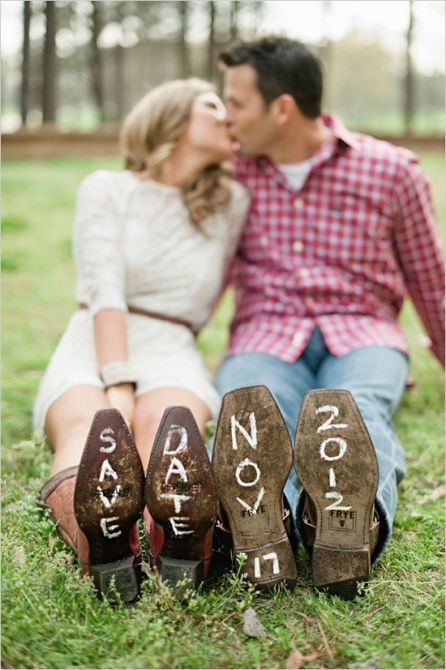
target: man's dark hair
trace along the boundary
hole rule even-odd
[[[321,109],[323,86],[322,70],[319,58],[300,42],[286,37],[266,37],[250,42],[244,42],[230,49],[219,54],[219,61],[228,67],[247,64],[253,67],[257,76],[257,87],[267,105],[282,94],[288,94],[292,96],[303,114],[310,118],[317,118],[321,113]]]

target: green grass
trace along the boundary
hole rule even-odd
[[[418,386],[405,397],[396,419],[398,433],[407,450],[409,472],[402,484],[392,543],[375,569],[365,596],[349,603],[312,592],[309,565],[302,550],[298,554],[299,581],[293,593],[280,592],[268,597],[255,594],[231,573],[216,580],[213,587],[179,603],[152,577],[144,583],[141,600],[133,607],[112,608],[96,599],[90,584],[73,565],[73,557],[58,536],[51,522],[38,514],[34,499],[49,470],[50,450],[31,433],[31,409],[40,376],[74,308],[74,271],[71,259],[71,227],[77,185],[81,177],[97,167],[117,167],[118,161],[94,159],[56,159],[41,161],[5,161],[3,168],[4,223],[3,228],[3,552],[2,587],[4,660],[16,668],[283,668],[292,649],[314,657],[304,667],[349,668],[444,668],[444,501],[432,494],[443,484],[443,378],[438,365],[418,341],[422,330],[409,304],[401,316],[412,347],[412,373]],[[215,369],[224,349],[232,302],[229,294],[208,328],[200,335],[200,345],[211,369]],[[424,154],[421,160],[431,179],[440,220],[444,220],[444,158],[437,154]],[[252,605],[268,633],[261,639],[248,639],[243,632],[243,610]]]
[[[397,137],[406,131],[404,118],[402,113],[396,111],[390,112],[381,112],[372,114],[368,113],[355,113],[346,107],[340,109],[340,115],[347,126],[353,129],[359,129],[374,134],[380,134],[393,136]],[[415,136],[444,136],[444,110],[440,108],[437,109],[425,109],[417,110],[414,116],[412,124],[412,131]]]

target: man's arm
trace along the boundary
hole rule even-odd
[[[431,350],[444,366],[445,361],[444,286],[444,265],[429,184],[415,158],[407,164],[403,165],[395,187],[396,222],[395,237],[396,252],[404,275],[407,289],[411,298],[431,340]]]

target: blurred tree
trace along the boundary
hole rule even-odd
[[[216,7],[216,3],[211,0],[208,3],[209,18],[208,41],[207,66],[207,76],[210,81],[212,81],[214,72],[215,48],[215,27]]]
[[[177,4],[180,18],[180,33],[178,43],[179,50],[178,48],[180,67],[180,74],[182,78],[188,77],[190,74],[190,63],[188,46],[186,38],[188,31],[189,8],[190,4],[189,2],[180,0]]]
[[[412,60],[412,47],[414,27],[414,21],[413,0],[409,0],[408,6],[409,14],[408,28],[406,34],[406,62],[404,82],[404,115],[405,131],[408,135],[412,134],[413,128],[413,121],[415,109],[415,103],[414,76]]]
[[[333,56],[333,43],[331,37],[332,9],[333,7],[332,0],[323,0],[322,10],[323,14],[322,19],[324,27],[324,34],[323,41],[320,48],[320,55],[324,65],[324,94],[326,102],[330,105],[331,101],[332,73],[331,65]]]
[[[115,98],[116,108],[115,119],[121,119],[124,113],[124,52],[122,34],[120,39],[117,43],[114,49],[115,88]],[[115,21],[120,25],[122,31],[122,22],[125,15],[123,6],[124,2],[114,2],[115,16]]]
[[[264,1],[262,0],[236,0],[238,5],[237,16],[237,34],[240,39],[252,39],[256,37],[258,33],[258,28],[262,18]]]
[[[22,67],[21,78],[20,101],[21,125],[26,127],[29,108],[30,65],[30,34],[31,12],[31,4],[29,0],[24,0],[23,5],[23,30],[22,53]]]
[[[180,69],[181,77],[188,77],[190,73],[189,48],[187,42],[187,34],[189,26],[189,2],[181,2],[177,2],[178,11],[180,18],[180,35],[178,41],[178,53],[180,64]]]
[[[56,115],[56,90],[57,68],[56,45],[56,2],[48,0],[45,4],[45,32],[43,56],[43,75],[42,98],[42,119],[44,123],[54,123]]]
[[[194,75],[212,79],[217,85],[221,83],[221,75],[216,66],[216,56],[234,40],[255,38],[265,3],[258,0],[203,1],[133,0],[56,0],[27,0],[19,3],[23,13],[23,47],[21,58],[4,60],[3,104],[16,110],[14,123],[27,122],[30,127],[40,124],[45,97],[45,123],[54,120],[57,93],[57,122],[64,128],[94,128],[100,118],[119,122],[137,99],[153,86],[173,78]],[[406,101],[412,99],[412,132],[442,132],[441,116],[444,105],[444,75],[442,71],[424,77],[416,70],[413,51],[415,33],[422,33],[422,8],[412,0],[410,9],[413,13],[411,26],[401,26],[400,36],[406,35],[405,48],[388,50],[371,32],[354,31],[341,40],[331,39],[330,68],[329,108],[337,111],[353,127],[377,132],[404,132]],[[326,28],[326,39],[330,37],[330,8],[336,6],[332,0],[324,0],[320,5]],[[95,19],[93,15],[94,3],[99,7]]]
[[[230,5],[230,22],[229,37],[231,41],[235,40],[237,35],[237,27],[238,13],[240,2],[233,0],[231,0]]]
[[[102,12],[101,7],[102,3],[96,0],[92,0],[91,29],[90,52],[90,74],[93,98],[98,110],[100,122],[104,122],[105,118],[102,69],[102,57],[98,42],[102,27]]]
[[[356,128],[373,129],[377,118],[384,119],[399,109],[399,93],[400,87],[397,63],[393,63],[387,52],[376,42],[355,30],[333,45],[331,67],[331,75],[332,81],[330,105],[331,110],[340,114],[346,123]]]

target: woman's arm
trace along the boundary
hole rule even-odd
[[[98,365],[100,370],[106,369],[110,364],[119,363],[123,364],[128,361],[127,331],[126,314],[122,309],[106,308],[96,313],[94,320],[95,343]],[[128,424],[132,423],[135,404],[133,383],[127,382],[110,385],[106,390],[106,395],[111,407],[117,408],[121,412]]]
[[[131,383],[116,383],[133,381],[132,375],[122,378],[128,360],[125,285],[125,260],[123,252],[123,231],[122,218],[119,208],[119,189],[113,174],[106,171],[96,171],[84,179],[79,187],[74,230],[74,254],[77,272],[77,302],[88,306],[94,320],[95,344],[98,367],[100,371],[107,371],[107,365],[116,364],[109,368],[105,383],[107,388],[106,393],[110,405],[119,409],[129,423],[132,419],[134,408],[133,387]]]

